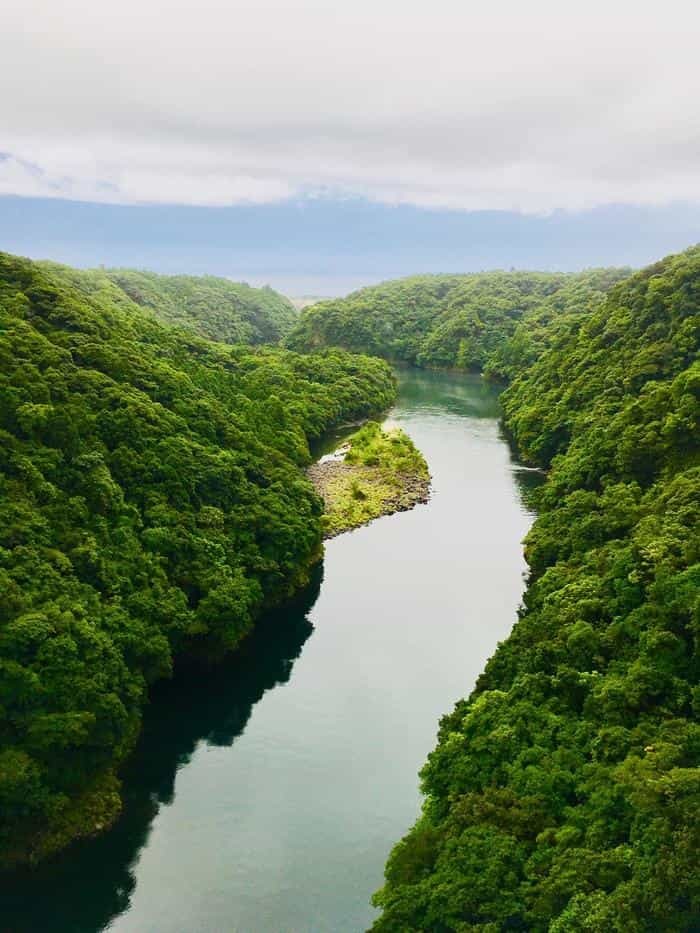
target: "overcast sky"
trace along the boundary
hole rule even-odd
[[[699,3],[674,1],[615,0],[576,2],[435,0],[285,0],[1,0],[0,9],[1,152],[0,193],[114,202],[208,205],[275,202],[301,196],[360,196],[377,202],[445,208],[545,212],[556,208],[583,209],[612,203],[659,204],[671,201],[700,201],[700,124]]]

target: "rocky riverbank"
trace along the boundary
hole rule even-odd
[[[411,509],[416,505],[428,501],[430,490],[430,474],[425,460],[408,436],[400,429],[383,430],[376,422],[369,422],[353,435],[341,448],[309,467],[308,475],[325,504],[324,537],[329,538],[366,524],[381,516]]]

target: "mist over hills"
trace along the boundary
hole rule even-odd
[[[700,240],[700,206],[687,202],[654,207],[610,206],[588,211],[560,211],[539,215],[500,211],[453,211],[378,204],[360,199],[315,198],[262,205],[243,205],[215,208],[171,205],[113,205],[44,198],[0,197],[0,248],[37,259],[48,258],[79,267],[128,267],[172,274],[213,274],[256,285],[269,285],[287,295],[338,296],[370,284],[407,275],[519,268],[570,272],[598,266],[642,266]]]

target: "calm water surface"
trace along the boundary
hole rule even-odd
[[[521,598],[524,570],[521,541],[533,518],[526,505],[528,489],[539,477],[518,467],[499,431],[495,393],[478,378],[408,371],[400,373],[400,398],[389,419],[405,428],[426,456],[433,476],[432,502],[328,542],[322,573],[297,606],[264,621],[241,654],[213,672],[183,674],[157,692],[146,719],[143,740],[125,778],[126,814],[106,837],[79,846],[5,892],[0,929],[19,933],[116,931],[120,933],[195,933],[365,930],[374,914],[368,899],[381,883],[386,854],[416,818],[419,806],[417,772],[435,741],[438,718],[469,691],[497,643],[508,634]]]

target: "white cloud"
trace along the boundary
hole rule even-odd
[[[339,3],[335,0],[198,0],[197,4],[180,0],[4,0],[0,12],[0,153],[0,192],[128,203],[157,202],[216,205],[274,201],[300,195],[358,195],[381,201],[456,208],[544,211],[559,207],[578,209],[612,202],[647,204],[700,199],[700,66],[697,43],[700,14],[695,3],[669,0],[662,5],[624,0],[591,0],[584,6],[559,2],[367,0]]]

